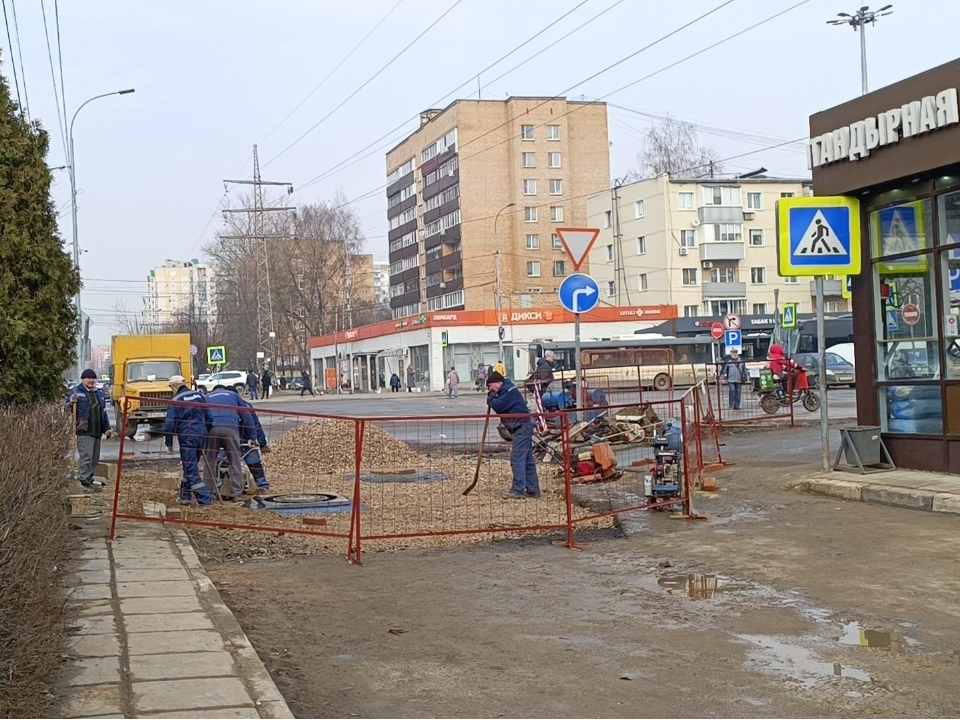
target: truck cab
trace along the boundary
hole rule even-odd
[[[163,425],[166,416],[167,404],[159,401],[172,399],[173,393],[168,380],[175,375],[184,376],[187,386],[191,384],[191,360],[189,334],[171,334],[170,335],[118,336],[113,338],[112,358],[113,362],[112,394],[118,429],[122,421],[125,403],[129,402],[125,432],[131,438],[141,423],[148,423],[153,429]]]

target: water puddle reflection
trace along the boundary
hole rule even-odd
[[[867,672],[858,668],[843,665],[839,662],[824,662],[815,658],[813,652],[801,646],[788,643],[771,636],[737,634],[736,638],[750,645],[749,662],[759,666],[758,671],[785,676],[805,689],[809,689],[818,683],[831,678],[845,678],[859,682],[868,682],[872,679]]]

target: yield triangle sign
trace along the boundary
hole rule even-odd
[[[579,270],[596,240],[601,230],[594,228],[557,228],[556,231],[567,254],[573,264],[575,270]]]
[[[822,211],[818,210],[804,233],[803,237],[796,249],[795,256],[827,255],[832,256],[847,256],[848,252],[834,230],[823,215]]]

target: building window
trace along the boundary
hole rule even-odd
[[[521,137],[523,141],[532,141],[535,139],[534,134],[534,125],[527,125],[525,124],[521,126]]]
[[[606,261],[611,263],[614,259],[614,247],[611,243],[606,246]]]
[[[528,261],[527,264],[527,277],[540,277],[541,273],[541,266],[539,261]]]
[[[526,249],[531,250],[535,250],[539,249],[539,234],[526,234]]]
[[[741,188],[737,186],[704,186],[702,189],[704,205],[713,206],[742,206],[741,195]]]
[[[524,195],[537,195],[537,184],[535,179],[524,179],[523,182],[523,191]]]
[[[766,284],[766,267],[751,267],[751,284]]]
[[[537,207],[525,207],[525,222],[538,222],[538,211]]]
[[[764,246],[764,234],[762,229],[750,229],[749,234],[749,241],[751,246],[755,247]]]
[[[609,229],[612,225],[612,212],[613,211],[609,210],[604,212],[604,229]]]
[[[647,251],[646,236],[637,236],[637,255],[645,255]]]
[[[766,303],[754,303],[752,307],[752,313],[755,315],[765,315],[767,312],[767,307]]]
[[[736,268],[714,268],[711,273],[711,281],[715,283],[732,283],[736,282]]]
[[[616,290],[615,281],[607,281],[607,296],[612,298],[615,294]]]
[[[391,184],[400,178],[413,171],[414,167],[414,158],[411,159],[387,175],[387,183]]]
[[[781,192],[780,195],[781,198],[790,198],[795,197],[795,193],[793,192]]]
[[[646,273],[642,273],[638,275],[638,289],[641,293],[647,291],[648,287],[648,281]]]
[[[738,224],[721,224],[716,226],[716,238],[721,242],[733,242],[742,240],[742,225]]]
[[[559,168],[562,166],[561,161],[561,153],[557,152],[549,152],[548,155],[548,167],[553,168]]]
[[[547,125],[547,137],[548,141],[560,141],[560,125]]]
[[[644,206],[644,200],[641,199],[634,202],[635,208],[635,219],[639,219],[643,218],[645,213]]]
[[[536,168],[535,152],[523,152],[523,168]]]
[[[762,200],[763,196],[761,192],[747,192],[747,209],[750,210],[758,211],[763,209]]]
[[[699,309],[698,305],[684,305],[684,317],[690,318],[691,317],[697,317],[699,313]]]
[[[799,284],[800,282],[800,278],[798,277],[784,277],[783,280],[784,280],[784,284]]]
[[[681,210],[695,210],[695,204],[694,200],[695,194],[692,192],[678,192],[678,208]]]
[[[698,283],[698,270],[695,268],[682,268],[682,284],[685,286],[696,286]]]
[[[562,222],[564,217],[563,206],[550,206],[550,213],[551,221],[556,222]]]
[[[696,235],[695,230],[690,229],[688,230],[681,230],[680,237],[680,246],[684,248],[692,248],[696,247]]]
[[[713,316],[721,316],[732,313],[742,314],[745,310],[745,300],[716,300],[710,302],[709,309],[709,314]]]
[[[825,312],[830,313],[835,313],[841,311],[841,305],[840,301],[832,300],[824,300],[824,308]]]
[[[558,234],[554,233],[551,236],[552,248],[555,250],[564,250],[563,245]]]
[[[550,195],[562,195],[562,181],[559,179],[549,179],[549,191]]]
[[[563,277],[566,275],[565,268],[565,261],[554,261],[553,266],[553,275],[556,277]]]

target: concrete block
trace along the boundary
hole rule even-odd
[[[224,640],[218,631],[199,630],[186,632],[175,631],[169,632],[158,632],[128,633],[129,655],[167,654],[171,653],[213,651],[224,649]]]
[[[63,667],[63,676],[67,684],[74,686],[107,684],[121,682],[119,657],[113,656],[102,658],[82,658],[71,661]]]
[[[117,583],[144,582],[173,581],[181,580],[184,581],[189,581],[190,577],[184,568],[182,567],[165,568],[119,569],[116,572]]]
[[[112,596],[111,589],[109,584],[88,584],[78,586],[70,592],[70,599],[73,601],[96,600],[109,600]]]
[[[59,717],[75,718],[90,717],[102,717],[106,715],[122,715],[119,684],[106,684],[75,687],[68,690]]]
[[[252,702],[242,682],[237,678],[207,678],[203,679],[182,679],[166,681],[152,681],[136,682],[132,684],[133,703],[139,714],[181,710],[244,706],[252,706]],[[188,717],[197,717],[194,713]]]
[[[142,517],[165,518],[166,516],[166,505],[156,501],[148,500],[143,502],[142,507]]]
[[[800,486],[803,491],[815,493],[850,501],[860,501],[863,499],[862,495],[863,483],[842,480],[822,478],[814,478],[803,481]]]
[[[310,516],[305,516],[301,518],[301,523],[305,525],[316,526],[327,526],[327,518],[322,518]]]
[[[68,637],[65,642],[66,653],[78,657],[119,657],[120,653],[119,641],[116,635],[83,635],[74,637]]]
[[[127,598],[120,601],[121,611],[125,616],[136,614],[159,614],[201,611],[203,609],[197,596],[178,596],[176,597],[146,598]]]
[[[160,680],[193,677],[237,676],[233,660],[229,652],[223,651],[210,652],[178,653],[130,656],[130,671],[133,681]]]
[[[874,485],[865,485],[862,490],[862,497],[864,502],[904,508],[931,511],[934,493],[929,491]]]
[[[174,474],[168,473],[161,473],[158,479],[158,489],[165,491],[178,491],[182,480],[182,478],[179,473]]]
[[[117,582],[117,593],[120,598],[149,597],[195,596],[197,592],[194,585],[190,580],[178,581],[136,582]]]
[[[94,476],[104,478],[110,482],[116,482],[117,474],[117,463],[108,463],[102,462],[98,464],[98,465],[94,473]]]
[[[257,719],[261,717],[256,708],[252,706],[239,707],[210,710],[184,710],[165,713],[152,714],[149,718],[217,718],[226,720],[237,719]]]
[[[935,493],[932,503],[932,511],[937,512],[960,514],[960,494],[950,493]]]
[[[116,624],[113,615],[96,615],[76,618],[71,621],[71,634],[80,635],[116,634]]]
[[[184,515],[183,508],[179,507],[168,507],[166,512],[166,516],[167,520],[182,520]]]
[[[124,624],[127,632],[141,632],[184,631],[214,629],[213,624],[205,614],[201,612],[188,613],[155,614],[145,615],[132,615],[124,618]]]

